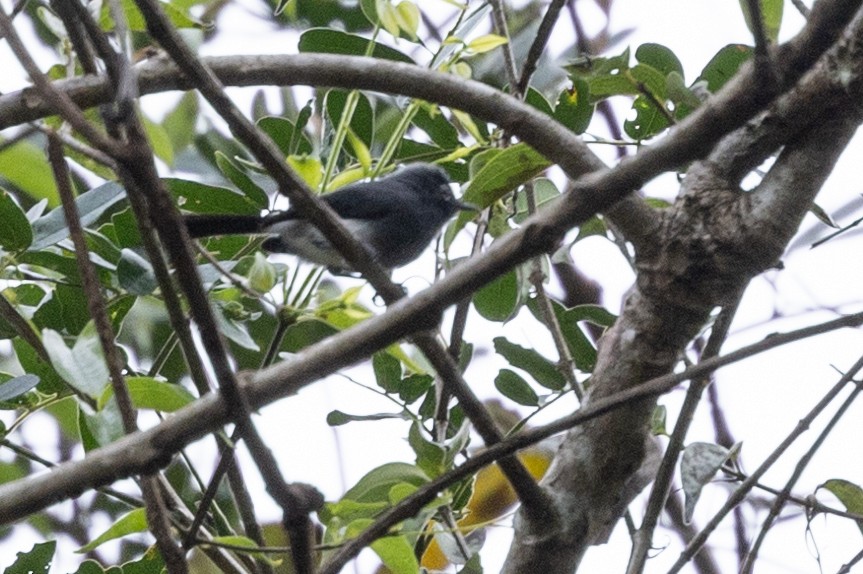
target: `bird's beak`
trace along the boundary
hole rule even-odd
[[[480,208],[474,205],[456,200],[455,204],[458,208],[460,210],[464,211],[468,211],[479,212]]]

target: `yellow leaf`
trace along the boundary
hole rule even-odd
[[[507,43],[507,39],[501,36],[494,34],[487,34],[476,39],[467,44],[467,48],[477,54],[484,53],[492,50]]]
[[[472,68],[466,63],[462,61],[454,63],[451,69],[452,73],[466,79],[471,79],[472,75]]]
[[[304,155],[300,156],[289,156],[286,161],[289,165],[307,184],[310,188],[314,190],[318,189],[322,178],[322,166],[320,160],[311,156]]]
[[[420,12],[417,6],[412,1],[404,0],[396,7],[394,14],[400,29],[412,40],[417,40],[417,35],[420,19]]]
[[[368,148],[362,140],[362,139],[357,136],[353,130],[348,127],[346,133],[347,139],[351,146],[358,161],[363,168],[365,172],[369,172],[371,168],[372,157]]]
[[[394,37],[399,37],[399,26],[395,9],[389,0],[376,0],[376,9],[380,25]]]

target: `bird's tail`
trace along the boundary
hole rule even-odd
[[[261,233],[263,225],[262,218],[258,216],[244,215],[185,215],[184,220],[191,237],[196,238],[220,235]]]

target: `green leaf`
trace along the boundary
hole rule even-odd
[[[245,324],[232,318],[227,311],[225,306],[219,305],[213,305],[214,317],[221,333],[229,340],[243,348],[253,351],[259,351],[260,347],[250,335]]]
[[[577,306],[569,309],[555,301],[551,301],[552,307],[570,353],[577,368],[583,372],[590,373],[596,364],[597,353],[595,348],[578,323],[582,321],[600,322],[612,324],[614,316],[600,307],[594,306]],[[536,319],[542,322],[542,317],[535,297],[528,300],[528,307]]]
[[[137,300],[137,297],[129,295],[122,295],[110,301],[108,305],[107,312],[113,328],[115,332],[119,332],[125,319]]]
[[[178,8],[176,1],[171,3],[160,3],[162,9],[165,13],[172,25],[176,28],[187,28],[202,27],[201,23],[193,19],[185,12]],[[135,32],[146,32],[146,21],[133,0],[122,0],[121,5],[125,14],[129,29]],[[100,26],[105,30],[113,30],[114,24],[110,16],[110,12],[105,4],[102,11],[100,19]]]
[[[624,73],[618,75],[602,76],[589,80],[589,88],[591,99],[597,101],[613,96],[624,95],[638,95],[639,91],[637,85],[632,82]]]
[[[495,279],[475,292],[472,299],[474,306],[481,316],[490,321],[505,322],[515,315],[520,306],[520,289],[517,269],[511,269],[503,275]]]
[[[638,93],[637,87],[633,84],[628,76],[630,53],[628,47],[620,55],[609,57],[598,57],[586,56],[573,60],[565,67],[570,73],[573,81],[580,78],[588,82],[591,99],[595,101],[617,95],[633,95]]]
[[[368,146],[372,145],[374,126],[374,113],[368,97],[359,92],[356,106],[349,125],[350,129]],[[332,126],[337,126],[341,120],[349,95],[346,91],[333,89],[327,92],[324,105]],[[351,151],[349,147],[344,149]]]
[[[588,82],[579,78],[574,78],[572,87],[562,91],[558,99],[553,115],[556,120],[577,134],[582,134],[589,126],[594,110],[594,105],[590,100],[590,90]]]
[[[675,72],[681,76],[684,75],[683,67],[679,60],[672,50],[662,45],[653,43],[645,43],[638,47],[635,53],[635,57],[638,62],[645,64],[657,70],[666,76],[671,73]]]
[[[418,562],[414,552],[413,545],[410,544],[405,536],[387,536],[376,540],[371,545],[372,550],[376,553],[388,570],[394,574],[415,574],[420,571]]]
[[[145,508],[139,508],[129,512],[119,519],[103,533],[86,545],[79,548],[76,552],[80,554],[84,554],[90,552],[102,544],[111,540],[117,539],[132,534],[143,532],[147,531],[147,522]]]
[[[124,188],[115,182],[108,182],[82,194],[75,200],[82,226],[88,226],[95,222],[106,210],[124,198],[126,194]],[[34,237],[28,251],[39,251],[70,236],[65,220],[63,209],[55,208],[46,215],[36,220],[32,226]]]
[[[668,435],[666,423],[667,421],[667,408],[663,405],[657,405],[653,411],[651,419],[651,431],[655,436]]]
[[[35,307],[39,306],[45,299],[46,290],[34,283],[24,283],[13,287],[8,287],[2,291],[3,294],[11,304]]]
[[[123,249],[117,267],[118,280],[120,284],[125,290],[134,295],[141,296],[150,294],[156,289],[158,283],[151,265],[147,260],[131,249]]]
[[[121,256],[121,250],[117,247],[115,239],[113,236],[113,223],[107,223],[100,226],[98,230],[89,229],[85,230],[85,240],[88,247],[91,252],[91,259],[97,264],[112,270],[120,260]],[[98,261],[98,258],[102,258],[104,262]]]
[[[417,34],[419,27],[419,23],[421,19],[421,15],[417,5],[408,0],[404,0],[395,6],[395,11],[394,15],[399,28],[409,40],[416,42],[418,38]]]
[[[109,375],[95,327],[91,321],[78,336],[72,349],[68,347],[60,334],[50,329],[45,329],[42,334],[43,342],[52,364],[59,375],[69,384],[79,391],[91,397],[96,398],[101,394],[109,379]]]
[[[395,419],[406,420],[406,413],[381,413],[369,415],[352,415],[339,410],[334,410],[327,413],[326,421],[329,426],[341,426],[353,422],[359,422],[383,420]]]
[[[598,326],[606,328],[611,327],[618,317],[600,305],[585,304],[572,307],[567,310],[569,320],[582,321],[590,322]]]
[[[372,358],[372,363],[377,385],[387,392],[396,392],[402,379],[402,370],[401,363],[391,355],[385,352],[376,352]]]
[[[355,134],[353,130],[348,127],[346,131],[346,138],[347,142],[350,146],[351,155],[356,158],[363,170],[367,172],[371,171],[372,165],[372,157],[369,149],[363,141]]]
[[[709,92],[714,93],[718,91],[728,80],[736,74],[742,64],[752,56],[752,48],[748,46],[740,44],[730,44],[720,49],[708,63],[702,71],[698,79],[707,82],[707,88]]]
[[[338,330],[331,325],[323,321],[315,319],[305,319],[294,324],[287,329],[281,347],[283,351],[295,353],[336,333]]]
[[[77,418],[78,432],[81,438],[81,443],[86,454],[98,448],[104,444],[109,444],[116,437],[118,432],[122,435],[122,429],[112,422],[106,420],[105,416],[99,416],[106,412],[110,416],[110,410],[116,411],[116,401],[111,401],[101,411],[89,414],[82,409],[78,409],[77,413]]]
[[[460,125],[461,128],[477,141],[481,145],[485,144],[488,140],[487,125],[483,122],[477,123],[469,113],[454,108],[449,111]]]
[[[537,383],[546,388],[553,390],[562,390],[566,384],[566,379],[552,362],[533,349],[528,349],[509,341],[503,337],[495,337],[493,341],[496,352],[506,359],[513,366],[523,370],[531,375]]]
[[[446,448],[446,452],[447,456],[446,461],[447,468],[451,468],[454,464],[456,459],[469,445],[471,438],[471,424],[464,424],[464,418],[451,416],[448,431],[451,432],[454,428],[459,430],[447,441]]]
[[[491,6],[487,3],[482,3],[468,11],[465,18],[461,19],[455,29],[450,32],[450,38],[455,41],[445,41],[436,54],[432,62],[431,68],[436,69],[447,63],[457,59],[458,53],[463,50],[463,40],[472,34],[477,27],[482,26],[488,21],[489,14],[491,11]]]
[[[129,561],[122,563],[122,574],[152,574],[166,572],[164,561],[160,553],[155,547],[151,546],[138,560]],[[92,573],[79,572],[75,574],[99,574],[98,572]],[[113,569],[107,574],[118,574]]]
[[[484,209],[522,184],[531,179],[551,165],[547,159],[524,143],[519,143],[493,154],[473,175],[471,183],[464,195],[463,200]]]
[[[52,563],[56,546],[56,541],[51,540],[43,543],[34,544],[32,549],[27,552],[17,552],[15,561],[4,570],[4,574],[48,574],[50,570]]]
[[[388,502],[391,488],[400,483],[405,483],[420,487],[429,481],[429,477],[417,466],[405,463],[394,462],[382,465],[372,470],[365,475],[351,488],[346,493],[342,498],[359,502]]]
[[[412,449],[416,455],[416,463],[419,468],[423,470],[428,477],[435,478],[448,470],[445,465],[446,457],[446,449],[441,445],[428,439],[424,435],[419,423],[415,422],[411,427],[409,433],[408,441]]]
[[[19,141],[0,150],[0,178],[8,182],[15,188],[24,192],[35,200],[47,199],[49,204],[53,207],[60,204],[52,171],[43,149],[27,141]]]
[[[292,16],[292,18],[296,16],[296,0],[278,0],[277,4],[273,10],[273,16],[279,16],[286,12]]]
[[[663,131],[669,125],[668,112],[666,105],[666,92],[667,84],[664,73],[646,64],[638,64],[628,72],[640,95],[633,101],[633,109],[636,114],[635,119],[627,119],[624,123],[624,131],[631,137],[639,141],[649,138]],[[645,90],[650,96],[644,94]]]
[[[494,381],[495,386],[499,392],[520,405],[534,407],[539,405],[539,400],[537,394],[523,378],[512,370],[506,369],[501,369]]]
[[[296,128],[294,124],[289,120],[285,118],[274,116],[266,116],[259,119],[256,125],[266,133],[276,144],[285,156],[310,154],[314,151],[312,145],[302,128]]]
[[[256,252],[254,256],[254,262],[248,271],[247,276],[249,280],[249,286],[256,291],[260,293],[268,293],[276,284],[278,277],[277,269],[266,257],[262,252]]]
[[[111,222],[116,240],[116,245],[121,248],[130,247],[136,247],[142,244],[140,235],[134,215],[130,207],[117,212],[111,216]]]
[[[5,250],[11,252],[25,250],[33,241],[33,232],[30,223],[24,212],[9,192],[0,187],[0,223],[0,246]]]
[[[228,188],[210,185],[195,181],[172,178],[164,178],[164,182],[171,193],[176,199],[178,207],[184,210],[196,213],[220,213],[252,215],[260,214],[260,208],[246,196]]]
[[[540,111],[550,116],[554,113],[551,105],[544,95],[533,87],[529,86],[526,94],[525,95],[525,102]]]
[[[560,196],[560,192],[556,186],[551,180],[544,178],[538,178],[533,182],[534,201],[538,212],[553,204],[553,201]],[[515,213],[511,219],[516,223],[521,223],[528,218],[530,214],[528,208],[527,198],[525,193],[521,193],[516,196]]]
[[[484,570],[481,561],[481,557],[479,553],[474,553],[471,557],[464,565],[461,569],[457,571],[457,574],[483,574]]]
[[[563,245],[551,255],[551,261],[554,263],[571,263],[572,261],[570,254],[570,250],[573,245],[581,240],[594,235],[605,236],[607,231],[605,224],[600,217],[594,216],[583,224],[578,227],[578,234],[574,240],[568,245]]]
[[[398,386],[399,398],[407,404],[410,404],[422,397],[431,387],[434,381],[433,377],[427,374],[422,374],[414,373],[402,379]]]
[[[68,393],[68,387],[63,381],[51,364],[40,357],[31,346],[22,339],[16,337],[12,342],[13,349],[16,357],[21,365],[23,370],[30,374],[38,376],[40,380],[38,387],[39,391],[46,394],[57,393]]]
[[[305,31],[300,37],[298,48],[299,52],[304,53],[312,52],[363,56],[367,54],[369,43],[374,44],[370,55],[373,57],[414,64],[413,59],[399,51],[379,43],[373,42],[363,37],[327,28],[317,28]]]
[[[666,77],[666,86],[667,96],[670,101],[674,103],[674,118],[679,121],[701,105],[701,99],[695,88],[690,88],[685,85],[683,76],[675,72],[671,72]]]
[[[327,503],[319,513],[321,519],[325,524],[337,518],[337,523],[340,527],[346,522],[366,518],[372,518],[378,516],[380,512],[386,509],[390,506],[389,502],[380,501],[378,502],[359,502],[349,499],[343,499],[335,503]],[[327,535],[331,534],[330,530]]]
[[[162,412],[174,412],[194,401],[195,397],[180,385],[157,380],[151,377],[138,376],[125,378],[126,386],[135,409],[150,409]],[[114,395],[113,387],[108,385],[97,401],[98,408],[102,409]]]
[[[8,401],[18,397],[37,386],[40,381],[39,377],[33,374],[26,374],[11,378],[0,383],[0,401]]]
[[[412,123],[427,133],[432,141],[443,149],[449,150],[457,148],[460,144],[457,130],[440,111],[438,107],[424,106],[420,106],[412,119]]]
[[[400,30],[394,7],[390,0],[375,0],[375,9],[379,25],[393,36],[397,38],[400,36]]]
[[[843,479],[829,479],[818,488],[823,488],[834,494],[845,507],[847,511],[859,515],[863,515],[863,489],[858,485]],[[858,521],[857,526],[863,533],[863,522]]]
[[[169,166],[173,166],[174,162],[174,151],[171,139],[166,129],[161,125],[147,118],[146,115],[141,114],[144,128],[154,155]]]
[[[266,208],[269,202],[269,198],[265,191],[252,180],[251,177],[221,151],[216,151],[215,156],[215,160],[217,165],[224,175],[256,206],[261,209]]]
[[[739,449],[740,442],[728,449],[716,444],[700,442],[695,442],[685,447],[681,460],[680,467],[681,479],[685,497],[684,522],[690,524],[695,506],[700,496],[702,488],[711,481],[716,473],[726,461],[735,456]]]
[[[303,156],[288,156],[287,162],[300,178],[313,190],[319,189],[323,178],[323,167],[319,158],[305,155]]]
[[[572,60],[564,66],[567,71],[574,76],[586,78],[596,78],[604,76],[611,76],[618,75],[629,68],[630,49],[626,48],[622,53],[616,56],[603,57],[583,56]]]
[[[55,290],[55,298],[60,302],[63,325],[63,329],[70,334],[79,334],[85,327],[91,319],[88,310],[87,301],[82,288],[76,285],[71,285],[59,284]]]
[[[380,22],[377,14],[377,0],[360,0],[359,2],[361,10],[363,14],[371,25],[376,25]]]
[[[769,42],[774,43],[777,42],[783,14],[784,0],[759,0],[763,30]],[[739,0],[740,7],[747,27],[752,34],[755,35],[755,28],[752,16],[750,12],[747,0]]]
[[[162,121],[162,125],[171,143],[173,150],[178,153],[194,142],[195,126],[198,116],[199,109],[197,92],[189,91],[182,96],[174,109],[169,112]]]

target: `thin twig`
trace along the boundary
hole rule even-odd
[[[511,37],[508,30],[503,2],[503,0],[490,0],[489,4],[492,6],[492,17],[495,29],[498,35],[506,38],[507,42],[503,47],[502,45],[506,77],[512,91],[515,91],[518,86],[518,75],[511,44]],[[514,93],[518,98],[521,95]]]
[[[31,347],[42,361],[46,362],[50,362],[50,358],[39,335],[34,330],[32,325],[19,313],[2,292],[0,292],[0,316],[13,330],[17,336]]]
[[[659,515],[666,504],[679,455],[683,448],[686,435],[693,420],[695,411],[700,402],[703,391],[711,382],[709,377],[692,379],[688,391],[658,471],[650,494],[642,523],[635,537],[626,574],[641,574],[644,570],[651,546],[654,531],[658,523]],[[724,307],[714,323],[711,334],[701,359],[710,359],[718,356],[721,347],[727,338],[730,327],[737,310],[742,294],[742,289],[732,303]]]
[[[785,504],[791,496],[791,491],[819,449],[840,420],[858,397],[863,389],[859,383],[856,387],[837,410],[822,430],[810,448],[798,461],[792,474],[774,501],[767,516],[764,520],[759,534],[750,549],[740,570],[741,574],[751,574],[756,558],[770,528],[779,515]]]
[[[687,546],[669,571],[669,573],[679,572],[691,558],[706,542],[708,538],[727,514],[735,507],[743,501],[749,492],[763,475],[793,443],[796,439],[808,429],[814,420],[834,399],[863,367],[863,356],[855,364],[825,395],[798,424],[795,428],[746,480],[731,494],[726,502],[702,530]]]
[[[522,69],[522,73],[520,78],[516,85],[516,91],[521,94],[525,93],[538,62],[549,40],[560,13],[567,0],[552,0],[549,5],[537,31],[536,35],[530,47]]]
[[[710,409],[710,417],[713,423],[715,442],[723,447],[730,448],[737,442],[732,434],[723,410],[719,404],[718,385],[710,384],[707,389],[708,401]],[[733,512],[735,545],[739,566],[743,562],[748,548],[747,523],[741,507],[736,507]],[[696,556],[696,560],[705,553],[701,552]],[[739,457],[736,463],[740,464],[741,461]]]
[[[809,7],[801,0],[791,0],[792,5],[797,9],[804,18],[808,18],[810,13]]]
[[[861,550],[848,562],[841,567],[837,572],[837,574],[850,574],[852,569],[855,565],[863,560],[863,550]]]
[[[114,344],[115,333],[109,319],[96,275],[89,258],[90,252],[87,244],[70,182],[68,169],[63,154],[63,145],[58,138],[48,137],[48,158],[51,165],[71,239],[75,248],[75,254],[90,317],[94,320],[125,432],[131,434],[137,430],[134,408],[122,375],[122,362]]]
[[[55,468],[57,464],[42,457],[30,450],[14,443],[5,438],[0,441],[0,446],[7,448],[19,456],[26,459],[40,464],[49,469]],[[144,506],[143,500],[109,487],[98,487],[98,492],[122,502],[134,508],[140,508]]]
[[[0,29],[8,45],[28,74],[38,92],[61,117],[68,122],[96,148],[112,157],[119,157],[124,154],[123,147],[94,126],[66,93],[56,89],[53,85],[42,73],[26,48],[5,11],[0,6]]]
[[[90,316],[93,320],[107,367],[112,388],[125,433],[130,434],[138,430],[135,411],[122,372],[122,362],[114,342],[115,336],[90,256],[70,182],[68,169],[63,154],[63,144],[57,137],[48,136],[48,155],[61,201],[70,236],[75,247],[75,255]],[[188,571],[188,566],[183,555],[171,539],[168,514],[152,478],[144,476],[140,483],[144,497],[149,529],[154,536],[170,573],[182,574]]]

